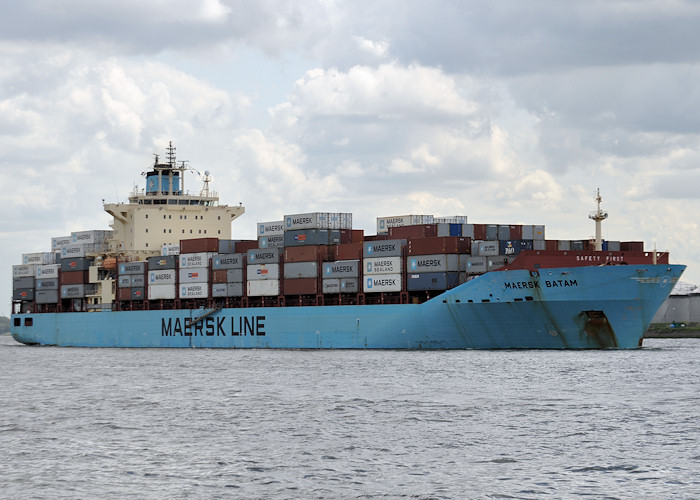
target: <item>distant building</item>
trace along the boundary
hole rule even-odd
[[[695,322],[700,322],[700,288],[694,285],[678,281],[669,297],[662,305],[653,318],[651,323]]]

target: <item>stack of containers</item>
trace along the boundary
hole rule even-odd
[[[340,260],[323,263],[322,282],[322,294],[353,293],[359,292],[359,275],[360,263],[359,259],[354,259],[350,260]]]
[[[352,214],[346,213],[317,212],[304,214],[284,215],[284,247],[312,245],[335,245],[351,241]],[[341,241],[341,234],[346,235],[345,241]]]
[[[276,248],[284,246],[284,221],[274,221],[272,222],[262,222],[257,224],[258,247],[262,249],[267,248]]]
[[[143,301],[146,297],[146,261],[135,261],[133,262],[123,262],[118,265],[118,288],[117,299],[120,301]]]
[[[443,291],[459,285],[460,257],[467,254],[471,242],[469,238],[449,237],[437,237],[408,241],[407,270],[407,277],[406,290],[411,291]]]
[[[179,289],[179,299],[197,299],[209,297],[209,279],[210,259],[218,255],[219,241],[217,238],[196,238],[198,239],[180,240],[179,269],[178,277]]]
[[[231,254],[220,254],[213,256],[211,260],[212,276],[212,297],[239,297],[243,296],[244,281],[243,268],[244,255],[241,253],[235,253]]]
[[[177,268],[178,255],[162,255],[148,258],[148,273],[147,277],[148,287],[147,295],[149,300],[171,300],[176,298],[177,294]]]
[[[434,215],[402,215],[400,216],[377,217],[377,235],[387,235],[390,227],[396,227],[413,225],[434,224]]]
[[[246,295],[250,297],[255,296],[276,296],[280,294],[280,255],[279,248],[269,248],[265,249],[254,249],[248,250],[247,257],[246,278],[247,276],[246,289]]]
[[[37,264],[24,264],[20,265],[13,265],[13,300],[18,301],[33,301],[35,297],[35,275]]]
[[[283,291],[284,295],[316,295],[318,292],[318,268],[319,262],[327,259],[328,246],[322,245],[314,245],[312,246],[306,246],[286,247],[284,250]]]
[[[60,283],[60,299],[83,299],[89,291],[89,268],[93,262],[93,258],[82,256],[62,258],[60,262],[59,285]]]
[[[406,244],[406,240],[396,240],[366,241],[363,246],[363,291],[367,293],[390,292],[401,292],[403,287],[402,276],[402,249]]]
[[[98,253],[107,251],[107,240],[111,237],[113,232],[108,230],[91,230],[71,233],[70,243],[61,245],[61,258],[83,257],[89,253]],[[58,238],[53,238],[52,244]]]
[[[37,304],[55,304],[59,302],[59,274],[60,264],[50,264],[46,265],[40,265],[36,267],[35,274],[35,299]]]

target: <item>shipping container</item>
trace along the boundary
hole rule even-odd
[[[55,253],[51,252],[38,252],[36,253],[29,253],[23,254],[22,259],[22,263],[26,265],[28,264],[45,265],[55,264]]]
[[[284,293],[286,295],[316,295],[318,292],[318,280],[315,278],[297,278],[295,279],[285,279],[283,283]]]
[[[318,263],[314,261],[312,262],[288,262],[284,264],[284,272],[283,272],[285,280],[302,279],[311,278],[316,279],[318,275]],[[286,291],[286,280],[284,286]]]
[[[226,284],[227,282],[227,270],[223,269],[224,270],[213,270],[212,273],[212,280],[211,278],[212,283],[217,284]]]
[[[178,281],[180,284],[195,283],[204,283],[208,282],[209,278],[208,267],[192,268],[188,267],[186,268],[180,268],[178,276]]]
[[[71,242],[75,244],[77,243],[86,244],[101,244],[111,238],[113,233],[111,230],[90,230],[86,231],[72,232],[71,235]]]
[[[121,288],[130,288],[131,286],[131,276],[133,275],[121,275],[123,276],[118,276],[117,281],[118,287]]]
[[[498,255],[499,249],[499,245],[498,241],[473,241],[471,245],[471,255],[476,256],[487,256]]]
[[[187,284],[180,284],[178,288],[179,290],[179,298],[183,299],[198,298],[208,298],[209,292],[207,283],[191,283]]]
[[[412,256],[407,258],[407,272],[412,273],[452,272],[459,272],[459,254],[433,254],[429,255]]]
[[[284,221],[275,221],[271,222],[263,222],[257,223],[257,231],[258,237],[264,236],[268,236],[283,235],[284,231]]]
[[[407,250],[408,255],[423,255],[453,253],[470,253],[471,249],[471,239],[460,237],[436,237],[432,238],[413,239],[408,241]]]
[[[485,240],[489,241],[493,241],[498,240],[499,226],[494,224],[487,224],[486,227],[486,235]]]
[[[438,235],[437,232],[438,228],[437,224],[423,224],[419,225],[411,225],[392,227],[389,228],[388,233],[389,237],[396,239],[408,239],[430,237],[434,237]]]
[[[462,226],[461,233],[462,237],[468,237],[474,239],[475,239],[474,230],[474,224],[462,224]]]
[[[210,259],[218,255],[217,253],[203,252],[198,253],[181,253],[179,256],[179,268],[200,268],[209,267]]]
[[[236,246],[237,253],[247,254],[248,251],[253,250],[258,248],[258,240],[257,239],[253,240],[243,240],[237,241]]]
[[[147,261],[135,261],[133,262],[125,262],[119,263],[118,268],[118,275],[145,275],[146,269]]]
[[[355,259],[356,260],[346,260],[323,263],[323,278],[332,278],[359,277],[359,260]]]
[[[324,278],[322,281],[322,294],[336,294],[340,293],[340,279],[336,278]]]
[[[162,245],[161,250],[161,255],[164,256],[175,256],[179,255],[180,251],[180,246],[179,244],[177,245]]]
[[[34,288],[30,288],[26,289],[13,289],[12,300],[17,301],[33,301],[35,296],[35,292]]]
[[[242,269],[243,267],[244,255],[240,253],[233,253],[235,254],[221,255],[216,255],[211,258],[212,269],[216,270],[235,269]]]
[[[492,271],[502,267],[511,262],[512,262],[513,258],[512,257],[497,255],[499,256],[494,256],[488,257],[487,266],[487,271]]]
[[[488,271],[487,261],[488,257],[482,256],[472,256],[467,258],[465,268],[465,272],[468,274],[482,274]]]
[[[341,278],[340,283],[341,293],[357,293],[359,290],[359,278]]]
[[[243,276],[243,269],[227,269],[226,272],[226,277],[227,283],[241,283],[244,281]]]
[[[28,277],[13,277],[13,289],[24,289],[35,288],[35,278],[27,276]]]
[[[89,271],[66,271],[61,273],[59,277],[59,281],[61,285],[66,285],[88,283],[89,281]]]
[[[36,280],[36,290],[59,290],[59,278],[48,278],[46,279],[40,279]]]
[[[533,250],[547,250],[546,240],[532,240],[533,242]]]
[[[234,282],[232,283],[227,283],[227,296],[232,297],[242,297],[244,292],[244,282]]]
[[[247,253],[247,264],[273,264],[279,263],[280,257],[280,252],[278,248],[270,248],[266,249],[259,249],[249,250]]]
[[[317,229],[308,229],[304,230],[289,230],[284,233],[284,247],[290,247],[312,245],[336,245],[341,243],[339,230]]]
[[[38,266],[32,264],[32,265],[12,265],[13,271],[13,277],[34,277],[36,273],[36,267]]]
[[[467,223],[468,219],[467,215],[458,215],[454,216],[434,217],[434,223],[444,223],[459,224],[461,225]]]
[[[473,231],[473,235],[472,238],[476,240],[487,240],[487,225],[485,224],[473,224],[472,227]]]
[[[78,243],[74,244],[65,245],[61,247],[61,259],[76,258],[86,257],[86,250],[83,244]]]
[[[217,250],[219,254],[232,254],[236,253],[236,240],[231,240],[219,239],[218,242],[218,250]]]
[[[393,239],[391,240],[375,241],[365,242],[363,248],[363,255],[365,258],[376,257],[385,257],[402,256],[402,247],[406,246],[406,240],[400,239]]]
[[[37,304],[54,304],[58,303],[59,299],[58,293],[58,289],[48,289],[44,290],[37,290],[35,294],[35,300]]]
[[[228,295],[228,288],[226,283],[214,283],[212,286],[212,297],[218,298],[219,297],[227,297]]]
[[[344,260],[358,260],[362,258],[363,254],[363,242],[355,242],[357,243],[343,244],[331,247],[330,248],[331,250],[330,261],[337,260],[335,261]]]
[[[408,273],[407,278],[407,291],[423,291],[445,290],[453,288],[459,284],[459,272],[427,272],[425,273]]]
[[[403,269],[402,262],[402,258],[397,256],[398,257],[383,257],[367,258],[363,260],[364,275],[392,274],[401,273]]]
[[[284,231],[308,229],[352,229],[352,214],[348,213],[330,212],[316,212],[312,213],[284,215]]]
[[[570,242],[571,246],[571,250],[574,251],[583,251],[584,249],[584,244],[583,240],[573,240]]]
[[[131,275],[131,287],[144,287],[146,284],[145,275]]]
[[[40,265],[36,267],[35,274],[35,278],[39,279],[50,278],[58,278],[60,266],[60,264],[52,264],[48,265]]]
[[[87,271],[92,264],[93,266],[94,259],[86,257],[80,257],[76,258],[71,258],[61,259],[60,264],[60,272],[73,271]]]
[[[571,241],[569,240],[558,240],[557,250],[562,251],[570,251],[571,249]]]
[[[498,237],[495,239],[502,240],[509,240],[513,238],[511,235],[511,229],[510,225],[498,225]]]
[[[268,279],[262,280],[247,281],[246,286],[246,296],[276,296],[280,294],[280,281],[276,279]]]
[[[412,225],[434,224],[434,216],[430,215],[402,215],[400,216],[377,217],[377,234],[388,234],[388,228]]]
[[[131,288],[132,295],[131,296],[131,300],[137,301],[144,300],[145,300],[146,296],[146,289],[143,287],[133,287],[135,288]]]
[[[177,296],[177,288],[175,284],[149,284],[148,289],[148,300],[174,300]]]
[[[176,285],[176,277],[177,277],[175,269],[160,269],[158,270],[148,272],[148,282],[149,286],[164,285]]]
[[[283,258],[285,263],[290,262],[307,262],[320,260],[326,260],[328,255],[329,250],[329,246],[300,246],[296,247],[292,247],[284,248]]]
[[[543,225],[535,225],[534,228],[534,234],[532,239],[539,240],[544,240],[545,238],[545,226]]]
[[[131,292],[131,288],[126,287],[124,288],[119,288],[117,291],[117,300],[120,301],[131,301],[132,294]]]
[[[533,250],[533,240],[500,240],[499,243],[499,255],[510,255],[514,256],[519,254],[523,250]]]
[[[400,292],[402,289],[402,283],[401,274],[383,274],[379,275],[365,276],[363,280],[363,291],[366,293],[393,292]]]
[[[285,246],[284,238],[285,240],[284,234],[279,234],[281,235],[261,236],[258,239],[258,248],[262,249],[269,248],[280,248]]]
[[[607,241],[608,245],[608,250],[611,251],[616,251],[614,252],[620,251],[620,241]]]
[[[55,237],[51,238],[51,248],[53,251],[60,250],[62,246],[68,245],[72,243],[71,235],[67,236]]]
[[[249,264],[247,267],[247,281],[272,280],[279,280],[280,275],[279,268],[279,264]]]
[[[644,243],[641,241],[627,241],[625,242],[620,242],[620,251],[644,252]]]
[[[61,286],[61,298],[65,299],[70,298],[81,298],[85,297],[85,284],[66,284]]]
[[[524,238],[523,235],[523,226],[521,225],[510,225],[510,239],[517,240],[528,239],[532,240],[534,238]]]
[[[176,268],[178,258],[172,254],[167,256],[158,256],[150,257],[147,259],[149,271],[162,270],[172,270]]]
[[[436,224],[437,228],[437,232],[436,236],[439,237],[449,237],[450,235],[450,224],[448,223],[443,223],[445,222]]]
[[[180,240],[180,254],[219,253],[219,242],[218,238],[196,238],[194,239],[186,239]]]

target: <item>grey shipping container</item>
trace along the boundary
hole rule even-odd
[[[70,271],[87,271],[93,262],[93,258],[83,257],[79,257],[75,258],[62,258],[60,262],[61,268],[59,269],[63,272]]]
[[[325,278],[322,282],[322,294],[335,294],[340,293],[340,278]]]
[[[407,272],[415,273],[436,272],[455,272],[459,271],[459,254],[435,254],[433,255],[424,255],[412,256],[407,258]]]
[[[465,273],[470,274],[482,274],[488,271],[487,261],[487,257],[479,256],[471,256],[466,259]]]
[[[318,275],[318,267],[317,262],[287,262],[284,266],[284,279],[309,278],[316,278]]]
[[[557,247],[558,251],[570,251],[571,249],[571,242],[568,240],[558,240]]]
[[[471,249],[471,254],[474,256],[487,256],[498,255],[499,249],[499,245],[498,241],[482,241],[478,240],[472,242]]]
[[[608,251],[620,251],[620,241],[607,241],[608,245]]]
[[[582,251],[584,247],[584,244],[582,240],[575,240],[571,241],[571,250],[574,251]]]
[[[490,224],[486,226],[486,240],[492,241],[497,240],[498,240],[498,225],[497,225]]]
[[[131,275],[131,287],[144,287],[146,282],[145,280],[145,276],[143,275]]]
[[[285,239],[284,234],[275,235],[263,236],[258,237],[258,248],[264,249],[267,248],[277,248],[284,247]]]
[[[247,265],[256,264],[275,264],[279,262],[279,248],[269,248],[267,249],[253,249],[248,251],[247,256]]]
[[[175,269],[177,261],[177,256],[173,255],[169,255],[165,256],[156,256],[147,258],[148,266],[148,270],[150,271],[166,269]]]
[[[118,277],[118,284],[119,288],[129,288],[131,285],[131,275],[124,275]]]
[[[30,301],[34,300],[34,295],[35,291],[34,288],[28,288],[26,289],[13,289],[13,300],[18,301]]]
[[[459,276],[457,272],[431,272],[429,273],[408,273],[407,278],[407,291],[433,290],[446,290],[454,287],[459,284]]]
[[[223,283],[219,284],[212,284],[212,288],[211,293],[212,297],[224,297],[228,296],[228,290],[227,285],[226,283]]]
[[[244,283],[240,282],[234,283],[227,283],[227,292],[229,297],[239,297],[243,296],[244,292]]]
[[[462,237],[469,237],[473,239],[474,237],[474,225],[472,224],[462,224]]]
[[[37,304],[53,304],[58,303],[59,299],[58,294],[58,289],[49,289],[45,290],[37,290],[35,296],[35,300]]]
[[[438,223],[437,226],[437,236],[440,237],[449,237],[450,235],[450,224],[448,223]]]
[[[235,252],[236,240],[222,240],[220,239],[218,243],[218,254],[233,254],[237,252]]]
[[[406,245],[406,239],[396,239],[394,240],[365,241],[363,245],[363,255],[365,258],[374,257],[382,257],[401,256],[402,252],[402,248]]]
[[[14,277],[13,280],[13,289],[26,289],[35,287],[35,277]]]
[[[340,283],[341,293],[357,293],[359,290],[359,278],[341,278]]]
[[[533,250],[546,250],[546,244],[545,240],[533,240]]]
[[[497,255],[499,256],[494,256],[488,257],[487,266],[487,270],[490,271],[497,269],[505,265],[510,262],[514,259],[512,257]]]
[[[499,225],[498,228],[498,240],[510,240],[511,238],[510,226],[508,225]]]
[[[323,278],[329,278],[359,277],[359,260],[342,260],[331,262],[323,263]]]
[[[146,261],[137,261],[133,262],[129,262],[121,263],[118,266],[118,275],[124,275],[145,274],[146,270]]]
[[[137,301],[140,300],[145,300],[146,298],[146,291],[145,287],[135,287],[131,289],[131,300]]]
[[[244,257],[242,253],[232,253],[234,254],[222,255],[215,255],[211,261],[213,270],[234,269],[242,269],[243,265]]]
[[[228,269],[227,272],[227,283],[239,283],[243,282],[243,269]]]
[[[340,244],[340,230],[318,229],[306,229],[304,230],[289,230],[284,233],[284,246],[287,247],[313,245],[311,246],[322,245],[335,245]]]
[[[85,288],[84,284],[76,284],[74,285],[62,285],[60,291],[61,289],[61,298],[81,298],[85,296]]]
[[[59,290],[59,278],[47,278],[43,279],[36,280],[36,290]]]

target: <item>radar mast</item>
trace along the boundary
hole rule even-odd
[[[602,197],[601,197],[599,188],[598,187],[596,196],[597,206],[597,210],[589,214],[589,218],[595,221],[596,230],[595,237],[595,251],[602,251],[602,221],[608,218],[608,213],[602,210],[601,207]]]

